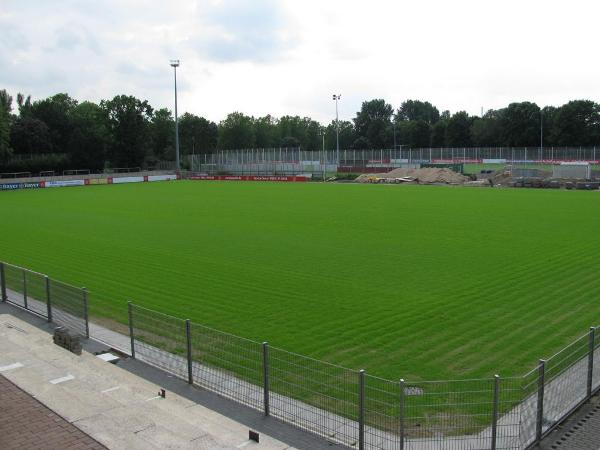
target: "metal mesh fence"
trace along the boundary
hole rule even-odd
[[[586,334],[575,341],[547,360],[545,364],[545,378],[543,410],[543,432],[566,415],[582,401],[587,397],[588,354],[589,350],[589,335]]]
[[[439,441],[451,441],[452,448],[460,449],[481,448],[490,448],[490,436],[482,431],[491,426],[494,400],[494,381],[490,379],[476,380],[445,381],[423,382],[407,382],[404,391],[406,410],[406,432],[408,439],[440,445]]]
[[[523,400],[521,387],[522,381],[522,377],[515,377],[513,378],[502,378],[499,380],[498,401],[498,416],[496,434],[496,447],[498,450],[503,449],[520,449],[520,435],[521,413],[520,405]]]
[[[593,371],[592,375],[593,385],[593,390],[600,389],[600,327],[595,327],[594,355],[593,362]]]
[[[540,377],[539,367],[537,367],[521,377],[521,395],[522,401],[520,407],[520,416],[521,420],[520,427],[520,440],[523,445],[526,446],[533,442],[536,437],[537,411],[538,398],[537,396]]]
[[[92,299],[89,305],[89,316],[90,336],[120,351],[127,353],[131,351],[131,344],[129,336],[128,318],[127,305],[127,301],[115,301],[118,300],[99,292],[93,292]]]
[[[43,275],[35,272],[24,270],[26,294],[27,299],[26,304],[26,308],[35,312],[36,313],[45,317],[47,316],[47,302],[46,281],[46,277]]]
[[[5,264],[4,267],[4,275],[7,297],[8,301],[22,307],[26,307],[27,301],[27,295],[25,283],[24,269],[13,265]]]
[[[46,293],[46,277],[42,274],[19,267],[4,263],[4,271],[7,300],[12,303],[41,315],[47,318]]]
[[[271,390],[270,407],[271,414],[285,421],[348,445],[356,445],[359,440],[357,419],[358,421],[359,376],[358,372],[276,348],[269,348],[269,382]]]
[[[207,389],[337,442],[361,449],[428,449],[451,450],[496,448],[508,450],[526,448],[535,443],[600,387],[600,333],[597,327],[579,338],[522,377],[445,381],[391,381],[259,343],[135,305],[129,303],[129,327],[119,333],[111,331],[120,341],[121,348],[130,345],[136,357]],[[49,292],[52,321],[81,334],[88,332],[87,291],[49,278],[44,275],[0,262],[2,287],[8,301],[42,315],[46,315]]]
[[[180,377],[187,377],[187,350],[185,321],[174,317],[131,304],[132,330],[136,357]]]
[[[365,436],[364,440],[367,448],[396,449],[402,448],[400,440],[405,438],[404,427],[405,422],[404,418],[403,401],[401,391],[403,387],[400,382],[394,382],[369,375],[365,375],[365,382],[364,408]]]
[[[87,336],[85,295],[84,291],[81,289],[56,280],[50,280],[50,300],[52,308],[52,321],[58,325],[63,326],[83,336]]]
[[[192,171],[210,174],[245,175],[291,175],[309,173],[318,176],[339,172],[352,173],[385,172],[407,164],[461,164],[472,165],[469,170],[477,170],[488,166],[506,165],[523,169],[530,168],[542,168],[547,169],[550,164],[565,161],[583,161],[596,162],[600,157],[600,148],[590,147],[558,147],[532,148],[520,147],[516,148],[494,147],[492,148],[416,148],[386,149],[340,149],[339,154],[333,150],[322,150],[308,151],[296,148],[245,149],[221,151],[210,154],[189,155],[189,163]]]
[[[192,359],[192,370],[194,383],[259,410],[263,410],[263,362],[261,344],[193,323],[190,323],[190,332]]]

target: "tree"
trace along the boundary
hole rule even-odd
[[[287,148],[296,148],[301,146],[300,141],[296,138],[292,136],[287,136],[282,139],[280,143],[280,147]]]
[[[149,149],[150,140],[149,125],[153,110],[147,101],[140,100],[132,96],[119,95],[110,100],[102,100],[100,105],[107,117],[109,128],[112,138],[107,154],[108,159],[112,167],[135,167],[143,165]]]
[[[339,141],[340,149],[346,149],[357,148],[353,145],[356,139],[354,127],[353,123],[349,121],[339,121]],[[336,148],[336,123],[334,119],[325,129],[325,148],[330,150]]]
[[[556,134],[555,129],[556,117],[558,110],[558,108],[551,106],[547,106],[542,109],[541,114],[541,119],[543,127],[542,132],[543,144],[544,146],[551,145],[557,145],[554,141]]]
[[[229,114],[219,125],[219,129],[218,148],[227,150],[228,149],[235,149],[252,148],[255,144],[255,138],[252,117],[247,116],[239,112],[235,112]]]
[[[448,120],[446,129],[445,144],[450,147],[467,147],[471,146],[471,134],[470,130],[471,126],[471,120],[467,113],[463,111],[460,111],[456,113]]]
[[[67,149],[71,159],[72,166],[77,168],[95,170],[99,170],[104,168],[107,150],[111,143],[111,138],[107,116],[102,108],[97,104],[90,102],[83,102],[74,107],[70,113],[70,121],[72,128],[69,134],[69,139]]]
[[[442,119],[434,124],[431,128],[431,147],[446,147],[446,135],[447,127],[449,119]]]
[[[503,112],[501,116],[501,120],[503,136],[503,145],[508,146],[522,147],[529,146],[538,146],[540,135],[540,109],[535,103],[527,102],[511,103]]]
[[[6,90],[1,90],[0,93],[0,161],[6,160],[12,153],[12,149],[10,145],[11,112],[12,110],[12,98]]]
[[[272,115],[268,115],[255,119],[254,124],[253,123],[255,138],[255,144],[257,148],[273,148],[279,145],[280,140],[279,131],[277,125],[277,121]]]
[[[382,99],[374,99],[374,100],[363,102],[361,109],[357,114],[354,121],[357,138],[365,138],[358,143],[370,144],[371,148],[384,148],[389,145],[390,129],[390,122],[393,112],[393,108]]]
[[[73,99],[67,94],[60,93],[42,100],[36,101],[31,105],[31,116],[44,122],[49,128],[51,143],[54,152],[62,153],[66,152],[70,134],[72,127],[70,121],[70,113],[77,105],[77,101]]]
[[[422,121],[430,125],[435,124],[440,118],[440,114],[438,109],[430,103],[417,100],[408,100],[403,102],[396,115],[396,120],[403,121]]]
[[[166,107],[158,110],[154,111],[150,124],[150,135],[152,142],[152,152],[154,157],[158,160],[175,160],[175,147],[174,143],[175,127],[175,122],[171,113]]]
[[[52,149],[49,129],[45,123],[40,120],[26,116],[24,117],[19,117],[14,123],[10,131],[10,140],[11,146],[17,154],[26,154],[30,155],[50,153]]]
[[[25,117],[30,115],[31,113],[31,106],[32,108],[31,99],[31,94],[26,97],[22,93],[18,93],[17,96],[17,103],[20,117]]]
[[[316,150],[321,148],[321,127],[319,123],[308,117],[292,116],[284,116],[279,119],[277,125],[278,133],[282,138],[279,145],[283,147],[288,147],[291,145],[283,145],[297,142],[296,146],[300,147],[307,150]]]
[[[422,120],[410,120],[408,121],[400,121],[397,126],[397,143],[401,145],[413,148],[419,148],[428,147],[430,144],[431,132],[431,128],[429,124]]]
[[[502,117],[504,110],[490,110],[481,118],[474,118],[471,130],[471,136],[472,144],[476,146],[487,146],[491,147],[498,146],[503,142]]]
[[[578,146],[588,146],[600,144],[600,105],[592,101],[586,100],[576,100],[569,102],[561,107],[556,111],[552,126],[551,134],[554,145],[563,146],[571,145]]]
[[[183,154],[189,155],[193,153],[197,154],[213,152],[216,148],[218,139],[218,129],[217,124],[206,119],[190,113],[185,113],[179,121],[180,144],[180,148]]]

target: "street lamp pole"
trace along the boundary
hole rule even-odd
[[[177,172],[180,172],[180,158],[179,145],[178,122],[177,99],[177,79],[176,72],[177,68],[180,64],[179,60],[171,60],[170,64],[174,69],[174,83],[175,105],[175,139],[176,161],[176,168]]]
[[[338,102],[341,98],[341,94],[333,94],[333,100],[335,101],[336,105],[336,157],[338,165],[339,165],[340,160],[339,149],[339,127],[338,106]]]
[[[544,158],[543,157],[543,109],[540,109],[540,159]]]
[[[395,117],[392,117],[393,131],[393,135],[394,153],[395,151],[397,146],[396,143],[396,122]]]

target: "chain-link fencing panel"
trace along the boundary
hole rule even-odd
[[[131,324],[133,333],[135,353],[136,358],[169,372],[181,378],[187,379],[188,370],[187,361],[187,350],[186,325],[184,320],[131,304]]]
[[[15,266],[6,263],[4,269],[4,274],[7,298],[7,301],[19,306],[25,308],[27,304],[27,291],[25,283],[25,269]]]
[[[522,377],[516,377],[512,378],[502,378],[499,380],[498,399],[498,415],[496,431],[496,450],[514,450],[521,449],[520,440],[521,408],[520,406],[523,399],[521,386],[522,382]]]
[[[600,389],[600,327],[595,327],[594,340],[594,353],[593,364],[592,385],[592,389],[595,390]]]
[[[87,332],[86,321],[86,303],[84,290],[56,280],[50,280],[50,300],[52,317],[52,321],[58,325],[63,326],[72,331],[77,333],[82,336],[86,336]]]
[[[522,401],[520,405],[520,441],[523,449],[535,441],[536,435],[538,396],[538,389],[541,379],[539,367],[536,367],[522,377],[521,378],[521,391]]]
[[[47,284],[45,275],[35,272],[25,270],[24,273],[26,284],[26,295],[27,299],[26,304],[26,308],[44,317],[47,317]]]
[[[494,404],[494,379],[478,379],[471,380],[420,382],[407,382],[404,389],[405,409],[405,427],[408,442],[418,446],[428,445],[441,450],[446,449],[459,450],[477,448],[491,448],[491,429]]]
[[[588,363],[589,347],[589,336],[587,333],[557,353],[546,361],[544,374],[543,431],[553,426],[580,404],[587,396]]]
[[[404,425],[402,391],[402,383],[394,382],[365,374],[364,418],[365,422],[364,436],[365,448],[374,449],[401,449],[401,439],[404,439]]]
[[[359,436],[358,422],[359,408],[359,372],[275,348],[269,348],[270,413],[287,422],[350,446],[358,446]]]
[[[96,292],[90,293],[89,308],[89,324],[91,337],[125,353],[129,353],[131,349],[131,344],[129,335],[128,316],[127,302],[123,300],[117,301],[113,298],[105,294]]]
[[[212,391],[256,409],[262,410],[264,405],[263,400],[263,363],[262,344],[193,323],[190,323],[190,329],[192,356],[192,370],[194,383]]]

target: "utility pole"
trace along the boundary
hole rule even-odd
[[[339,149],[339,127],[338,106],[338,102],[341,98],[341,94],[333,94],[333,100],[335,101],[336,107],[336,157],[338,165],[339,165],[340,160]]]
[[[175,104],[175,139],[176,161],[176,171],[180,173],[180,160],[179,145],[178,124],[177,101],[177,81],[176,72],[177,68],[180,64],[180,60],[171,60],[170,64],[174,69],[174,82]]]

